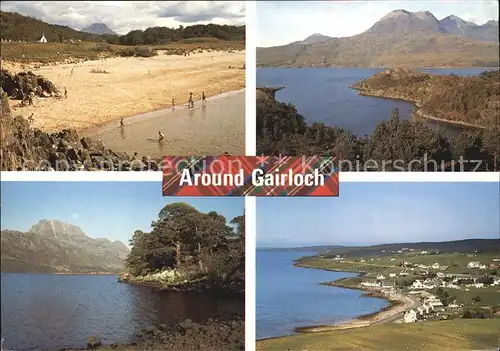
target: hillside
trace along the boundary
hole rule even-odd
[[[40,272],[51,273],[62,272],[73,273],[96,272],[118,272],[123,270],[123,263],[129,251],[128,247],[120,241],[111,242],[107,239],[101,238],[94,239],[89,237],[77,226],[53,220],[41,220],[24,233],[18,231],[6,230],[1,231],[1,268],[3,272]]]
[[[396,243],[375,245],[367,246],[352,246],[330,245],[324,245],[290,248],[263,248],[257,250],[266,251],[316,252],[321,253],[326,257],[341,254],[347,257],[364,255],[365,256],[376,255],[380,256],[389,255],[400,250],[406,251],[411,250],[417,251],[421,250],[432,251],[437,251],[441,253],[465,253],[476,252],[484,253],[495,252],[500,253],[500,239],[468,239],[464,240],[441,242]]]
[[[111,35],[117,35],[117,33],[110,29],[106,24],[102,23],[94,23],[82,29],[81,28],[81,32],[102,35],[106,34]]]
[[[18,13],[0,11],[0,38],[4,40],[36,42],[44,35],[48,42],[62,42],[66,40],[99,41],[103,38],[94,34],[81,32],[66,26],[55,25],[47,23],[32,17],[24,16]]]
[[[60,43],[71,40],[76,41],[78,40],[99,42],[105,41],[110,44],[133,45],[150,45],[163,44],[196,38],[204,40],[241,41],[245,41],[245,26],[215,25],[216,24],[198,25],[177,28],[159,27],[152,27],[145,30],[134,30],[125,35],[120,36],[111,34],[117,34],[112,31],[103,23],[96,23],[88,27],[78,31],[67,26],[63,26],[46,23],[40,20],[15,13],[0,11],[0,38],[4,40],[34,42],[38,41],[41,37],[43,33],[49,43]],[[85,33],[88,31],[92,33]]]
[[[439,21],[429,12],[410,12],[403,10],[396,10],[386,15],[365,32],[350,37],[334,38],[316,34],[301,41],[281,46],[266,48],[257,48],[257,65],[264,67],[390,67],[402,65],[413,67],[466,66],[497,66],[499,58],[498,33],[498,22],[491,21],[481,26],[460,20],[454,15]]]

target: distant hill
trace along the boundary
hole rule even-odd
[[[492,21],[480,26],[473,23],[464,21],[455,16],[449,16],[440,21],[429,11],[414,12],[396,10],[383,17],[365,32],[351,37],[333,38],[316,34],[300,41],[281,46],[265,48],[257,48],[257,65],[264,67],[391,67],[402,65],[414,67],[463,66],[498,66],[499,55],[498,34],[498,21]]]
[[[400,250],[415,250],[438,251],[442,253],[446,252],[451,253],[455,252],[459,253],[478,252],[498,252],[500,256],[500,239],[468,239],[464,240],[441,242],[398,243],[390,244],[384,244],[369,246],[353,246],[323,245],[293,248],[263,248],[257,249],[263,251],[283,251],[306,252],[316,252],[325,254],[327,256],[333,255],[356,256],[365,256],[376,255],[383,256],[384,254],[389,255]]]
[[[94,23],[89,26],[82,29],[81,28],[81,32],[83,32],[101,35],[107,34],[110,35],[117,35],[117,33],[110,29],[106,24],[102,23]]]
[[[128,246],[119,241],[113,242],[103,238],[94,239],[87,236],[79,227],[69,224],[54,220],[39,220],[26,234],[18,231],[5,230],[1,231],[1,270],[5,272],[44,272],[48,273],[63,272],[79,273],[86,272],[118,272],[124,269],[124,260],[129,252]]]

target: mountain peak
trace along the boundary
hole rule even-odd
[[[106,24],[102,23],[94,23],[89,26],[82,29],[81,32],[85,32],[87,33],[103,35],[104,34],[116,35],[117,33],[110,29]]]
[[[411,14],[410,12],[403,9],[399,9],[397,10],[391,11],[391,12],[384,16],[381,20],[398,17],[405,16],[410,16]]]
[[[70,224],[57,220],[52,220],[42,219],[32,226],[29,232],[37,234],[46,237],[54,238],[60,240],[70,240],[75,238],[86,239],[90,238],[77,226]]]
[[[316,33],[309,36],[305,39],[304,40],[299,42],[301,44],[307,44],[305,45],[320,43],[330,39],[332,38],[319,33]]]

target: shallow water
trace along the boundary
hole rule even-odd
[[[293,260],[303,256],[316,255],[312,252],[275,252],[258,250],[256,258],[257,263],[256,276],[256,337],[259,339],[294,334],[294,327],[339,323],[354,319],[359,316],[375,312],[387,306],[387,300],[371,297],[362,297],[363,291],[322,285],[319,283],[333,281],[343,277],[357,276],[356,274],[303,268],[293,266]]]
[[[132,342],[141,329],[161,324],[174,325],[188,318],[201,323],[211,317],[220,317],[230,313],[244,313],[244,300],[207,294],[172,292],[163,292],[150,288],[118,283],[116,276],[30,274],[1,273],[1,327],[4,350],[53,350],[65,347],[86,347],[88,336],[99,335],[104,344]]]
[[[131,154],[135,152],[142,156],[160,157],[170,155],[219,155],[227,152],[231,154],[240,155],[244,154],[245,138],[244,130],[245,126],[245,95],[243,90],[224,94],[207,99],[207,103],[203,106],[199,101],[195,101],[195,108],[189,109],[185,106],[179,106],[174,109],[164,109],[135,116],[124,119],[125,126],[121,127],[118,121],[93,130],[88,130],[83,134],[96,138],[101,138],[105,146],[110,149]],[[159,130],[166,136],[162,142],[158,140]]]

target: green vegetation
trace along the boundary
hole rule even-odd
[[[373,76],[358,83],[354,87],[369,95],[400,98],[416,103],[426,115],[452,122],[461,122],[484,127],[491,130],[500,123],[500,71],[484,72],[478,76],[461,77],[454,75],[435,75],[404,69],[397,69],[378,73]]]
[[[480,320],[462,319],[458,320],[403,324],[391,324],[346,330],[306,334],[257,341],[257,350],[292,350],[296,351],[303,350],[351,350],[355,349],[370,350],[471,350],[492,350],[498,348],[498,330],[500,330],[500,319]]]
[[[196,25],[185,27],[181,26],[176,29],[164,27],[152,27],[145,30],[134,30],[125,35],[120,36],[116,35],[99,35],[82,32],[73,29],[67,26],[49,24],[37,19],[21,15],[17,13],[6,12],[2,11],[0,14],[0,27],[1,39],[5,40],[35,42],[39,40],[43,33],[49,43],[63,43],[69,41],[83,41],[106,42],[110,44],[116,44],[132,46],[143,45],[155,45],[176,42],[186,39],[201,38],[205,37],[218,39],[224,41],[245,41],[245,26],[236,26],[209,24],[207,25]]]
[[[147,276],[153,281],[152,274],[165,271],[172,272],[174,280],[180,280],[185,277],[190,280],[206,279],[213,286],[222,286],[231,289],[239,290],[244,288],[244,215],[235,218],[230,222],[238,227],[236,232],[228,225],[224,217],[213,211],[205,214],[184,203],[173,203],[165,206],[160,212],[157,220],[152,223],[152,231],[148,233],[136,231],[130,241],[132,248],[130,253],[126,260],[128,271],[134,278]],[[143,277],[138,280],[145,281]]]
[[[500,129],[496,126],[479,131],[466,129],[455,138],[449,138],[432,130],[421,121],[414,123],[399,120],[399,111],[395,109],[391,118],[378,124],[370,136],[361,137],[337,127],[328,126],[318,121],[308,125],[293,105],[275,101],[273,89],[257,89],[257,153],[271,155],[334,155],[341,161],[340,170],[363,171],[400,171],[404,170],[419,171],[431,171],[474,170],[478,164],[469,160],[482,161],[477,170],[497,170],[500,163],[500,147],[498,142]],[[466,162],[460,163],[461,155]]]

